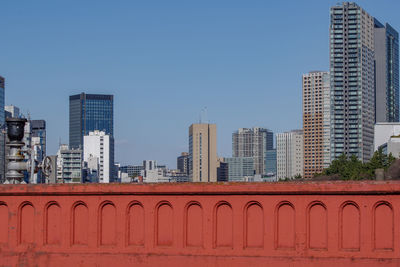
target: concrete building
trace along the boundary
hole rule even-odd
[[[255,175],[254,164],[254,158],[252,157],[232,157],[230,158],[224,158],[224,162],[228,164],[228,180],[233,182],[244,181],[245,181],[249,180],[248,177],[252,177]]]
[[[272,149],[274,150],[267,150],[266,153],[266,175],[269,179],[270,180],[275,180],[273,179],[277,177],[277,153],[276,149]]]
[[[390,140],[391,137],[400,135],[400,122],[379,122],[381,123],[376,123],[374,129],[374,151],[377,151],[379,147],[386,143]]]
[[[253,157],[254,161],[254,169],[256,173],[261,175],[266,174],[265,159],[265,154],[267,150],[273,149],[273,132],[264,128],[257,127],[253,128],[241,128],[237,131],[232,134],[232,157]]]
[[[93,131],[98,130],[104,132],[112,137],[114,136],[113,119],[113,95],[89,94],[82,93],[77,95],[73,95],[69,97],[69,144],[71,148],[83,148],[83,137]]]
[[[185,173],[185,174],[189,175],[189,153],[185,152],[183,152],[180,154],[182,155],[177,158],[177,169],[179,169],[181,173]]]
[[[345,2],[332,7],[330,12],[331,16],[330,29],[330,62],[331,96],[332,111],[331,114],[332,128],[331,135],[331,158],[332,160],[343,154],[349,155],[354,155],[364,162],[369,160],[373,153],[373,148],[375,112],[374,45],[374,18],[355,3]]]
[[[124,173],[127,173],[129,177],[135,177],[140,175],[142,170],[144,169],[143,166],[144,165],[125,165],[127,166],[122,166],[120,167],[120,171]]]
[[[107,183],[114,182],[114,149],[114,142],[113,137],[109,135],[102,131],[95,130],[84,136],[84,147],[83,151],[84,157],[84,161],[88,162],[90,157],[97,157],[99,160],[99,170],[98,175],[100,183]]]
[[[328,72],[314,71],[303,75],[302,79],[303,89],[303,119],[304,141],[304,178],[312,178],[315,173],[320,173],[325,168],[329,167],[330,161],[330,127],[331,129],[330,113],[331,109],[330,104],[330,81]]]
[[[12,105],[8,105],[4,107],[4,108],[6,112],[7,115],[8,113],[8,117],[13,118],[19,118],[20,116],[20,109],[17,107]],[[3,87],[4,85],[4,77],[3,79]],[[0,80],[1,82],[1,78]]]
[[[68,145],[61,145],[58,151],[57,156],[57,183],[83,183],[82,176],[82,163],[83,159],[82,150],[78,149],[69,149]]]
[[[399,122],[399,36],[397,31],[387,23],[384,25],[376,19],[374,21],[374,25],[375,67],[375,111],[376,122]]]
[[[189,180],[193,182],[217,182],[217,155],[216,132],[216,124],[199,123],[201,124],[192,124],[189,128]]]
[[[398,136],[391,136],[387,143],[385,143],[378,148],[381,148],[384,154],[391,154],[396,158],[400,158],[400,135]]]
[[[303,170],[303,130],[294,130],[292,131],[283,133],[279,133],[276,135],[277,145],[277,179],[293,178],[298,175],[304,176]]]

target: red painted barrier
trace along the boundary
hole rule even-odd
[[[0,266],[7,266],[175,266],[253,266],[359,266],[400,266],[400,182],[348,182],[212,184],[163,184],[141,185],[124,184],[54,185],[0,185]]]

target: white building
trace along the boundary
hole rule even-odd
[[[102,131],[94,130],[96,131],[90,132],[89,131],[89,135],[84,136],[84,141],[83,158],[85,162],[88,162],[90,157],[91,158],[97,157],[99,160],[99,166],[98,177],[100,183],[106,183],[113,182],[114,174],[113,170],[114,168],[114,162],[113,147],[114,145],[113,138],[109,135]]]
[[[78,149],[69,149],[68,145],[61,145],[58,151],[57,156],[57,183],[82,183],[82,150]]]
[[[278,180],[286,178],[293,178],[297,175],[301,175],[303,177],[303,130],[294,130],[292,131],[283,133],[279,133],[276,135],[277,147],[277,176]]]
[[[388,142],[392,136],[399,136],[400,134],[400,122],[379,122],[381,123],[376,123],[374,129],[374,151],[377,151],[380,146]]]

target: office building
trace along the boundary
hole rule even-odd
[[[217,181],[220,182],[228,182],[229,180],[229,170],[228,163],[224,162],[224,159],[222,158],[218,158],[217,163]]]
[[[136,177],[140,175],[142,170],[144,169],[143,166],[144,165],[125,165],[127,166],[122,166],[120,167],[120,171],[124,173],[127,173],[129,177]]]
[[[46,153],[46,121],[44,120],[31,120],[31,136],[34,137],[38,137],[40,140],[39,144],[44,155],[45,157]]]
[[[95,157],[99,159],[99,166],[98,177],[100,183],[107,183],[114,182],[115,173],[114,170],[114,142],[113,137],[109,135],[102,131],[95,130],[84,136],[84,146],[83,153],[84,161],[87,163],[90,157]]]
[[[272,149],[274,150],[267,150],[266,153],[266,176],[270,178],[276,178],[277,172],[277,153],[276,149]]]
[[[391,137],[400,135],[400,122],[380,122],[375,124],[374,129],[374,151],[377,151],[379,147],[386,143],[390,140]]]
[[[217,182],[217,155],[216,132],[216,124],[199,123],[201,124],[192,124],[189,128],[189,180],[193,182]]]
[[[70,148],[83,148],[83,137],[96,130],[103,131],[107,135],[114,136],[113,121],[113,95],[89,94],[82,93],[77,95],[73,95],[69,97],[69,140]]]
[[[249,177],[253,177],[255,175],[254,164],[254,158],[252,157],[233,157],[229,158],[224,158],[224,162],[228,164],[228,180],[234,182],[244,181],[248,181]]]
[[[399,36],[397,31],[387,23],[384,25],[375,18],[374,25],[375,67],[375,96],[376,122],[399,122]]]
[[[364,162],[369,160],[373,153],[373,146],[375,114],[374,39],[374,18],[355,3],[344,2],[331,8],[330,37],[330,68],[331,90],[331,103],[332,107],[331,118],[332,123],[331,138],[331,159],[335,159],[344,153],[349,156],[354,155]]]
[[[189,175],[189,153],[185,152],[183,152],[180,154],[182,155],[177,158],[177,169],[182,173]]]
[[[330,130],[331,126],[330,117],[330,81],[328,72],[314,71],[307,74],[304,74],[302,78],[303,88],[303,119],[304,141],[304,178],[312,178],[314,174],[322,172],[323,169],[328,167],[330,163]]]
[[[71,149],[66,145],[61,145],[58,151],[57,156],[57,183],[83,183],[82,176],[82,165],[83,157],[81,149]]]
[[[232,134],[232,157],[253,157],[254,161],[254,169],[256,174],[262,175],[266,173],[265,160],[265,154],[267,150],[273,149],[273,132],[264,128],[257,127],[253,128],[241,128],[237,131]]]
[[[277,149],[277,179],[294,178],[299,175],[303,177],[303,130],[294,130],[292,131],[283,133],[279,133],[276,135]]]
[[[8,105],[3,108],[5,109],[7,118],[19,118],[20,116],[20,109],[17,107],[12,105]],[[3,87],[4,85],[4,78],[3,80]]]

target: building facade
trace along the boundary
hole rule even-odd
[[[375,64],[375,110],[376,122],[399,122],[399,36],[397,31],[387,23],[384,25],[376,19],[374,21],[374,27]]]
[[[95,130],[84,136],[84,146],[83,153],[85,162],[89,162],[88,161],[90,157],[95,157],[99,159],[99,164],[98,179],[100,183],[109,183],[114,181],[115,174],[114,171],[114,142],[113,137],[109,135],[102,131]]]
[[[40,140],[39,144],[44,155],[45,157],[46,153],[46,121],[44,120],[31,120],[31,128],[32,134],[31,132],[32,137],[36,137]]]
[[[354,155],[364,162],[371,158],[373,151],[373,130],[375,118],[375,108],[374,49],[374,18],[355,3],[344,2],[331,8],[330,35],[330,68],[331,90],[331,102],[332,106],[331,117],[332,124],[331,139],[331,158],[332,160],[343,154],[350,156]]]
[[[276,149],[272,149],[274,150],[267,150],[266,153],[266,176],[272,178],[276,178],[277,174],[277,153]]]
[[[180,154],[182,155],[177,158],[177,169],[182,173],[189,175],[189,153],[185,152],[183,152]]]
[[[294,130],[292,131],[283,133],[279,133],[276,135],[277,149],[277,179],[293,178],[299,175],[303,176],[303,130]]]
[[[254,161],[254,169],[256,174],[260,174],[262,175],[266,173],[265,160],[265,154],[267,150],[273,149],[273,132],[264,128],[257,127],[253,128],[241,128],[237,131],[232,134],[232,157],[253,157]]]
[[[228,180],[234,182],[244,181],[248,181],[249,177],[253,177],[255,175],[254,166],[254,158],[252,157],[233,157],[229,158],[224,158],[224,162],[228,164]]]
[[[192,124],[189,128],[189,180],[193,182],[217,182],[217,155],[216,132],[216,124],[199,123],[201,124]]]
[[[304,74],[302,78],[303,96],[303,119],[304,141],[304,178],[312,178],[315,173],[320,173],[323,169],[328,167],[330,163],[330,130],[331,126],[330,117],[330,81],[328,72],[314,71],[307,74]]]
[[[113,95],[89,94],[82,93],[77,95],[73,95],[69,97],[69,143],[71,148],[83,148],[83,137],[89,134],[89,132],[97,130],[104,132],[112,137],[114,136],[113,119]]]
[[[82,176],[82,167],[83,157],[81,149],[69,149],[68,145],[61,145],[58,151],[57,156],[57,183],[83,183]]]
[[[20,116],[20,109],[17,107],[12,105],[8,105],[4,107],[5,111],[6,111],[7,117],[12,118],[19,118]],[[4,85],[4,79],[3,81],[3,87]]]

